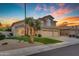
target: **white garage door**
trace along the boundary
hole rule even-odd
[[[40,34],[44,37],[52,37],[52,32],[50,31],[41,31]]]
[[[55,36],[59,36],[59,33],[58,32],[46,31],[41,31],[40,34],[44,37],[50,37]]]
[[[57,32],[53,32],[53,36],[59,36],[59,33]]]

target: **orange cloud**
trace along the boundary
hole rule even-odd
[[[1,23],[3,28],[4,27],[11,26],[13,23],[19,21],[19,19],[17,18],[0,18],[2,19]]]
[[[59,17],[57,16],[62,16],[71,12],[73,10],[71,10],[67,8],[59,8],[59,9],[52,13],[51,15],[54,16]]]
[[[64,18],[58,21],[56,25],[59,26],[74,26],[79,25],[79,17],[68,17]]]

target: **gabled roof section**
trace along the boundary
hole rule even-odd
[[[44,21],[48,19],[52,20],[53,22],[54,17],[50,16],[52,15],[48,15],[46,16],[45,16],[41,18],[39,18],[39,20],[43,20]]]
[[[11,25],[12,28],[15,24],[17,24],[25,21],[23,20],[16,22]]]

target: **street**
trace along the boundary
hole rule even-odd
[[[35,54],[29,56],[79,56],[79,44],[74,45],[65,47],[52,50],[48,51]]]

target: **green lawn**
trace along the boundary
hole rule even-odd
[[[55,39],[47,38],[39,37],[35,37],[35,39],[34,39],[36,42],[40,42],[46,44],[52,44],[62,42],[60,41]]]
[[[45,44],[52,44],[61,42],[63,42],[55,39],[54,39],[42,37],[34,37],[34,41],[37,42],[39,42]],[[25,36],[21,37],[15,37],[11,39],[15,39],[21,41],[28,42],[29,41],[29,37]]]

